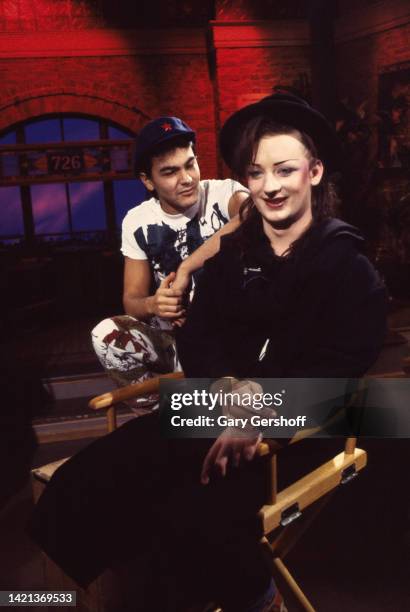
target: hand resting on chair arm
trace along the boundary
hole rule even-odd
[[[208,484],[213,472],[225,478],[228,468],[237,468],[242,461],[252,461],[257,452],[258,446],[262,439],[262,434],[260,430],[250,424],[249,418],[254,415],[265,417],[274,417],[277,413],[271,408],[263,407],[256,409],[252,398],[258,399],[258,405],[263,392],[261,385],[253,381],[245,380],[240,381],[232,377],[224,377],[214,382],[210,389],[212,393],[220,392],[225,400],[221,405],[223,415],[227,417],[228,423],[232,422],[216,440],[208,452],[203,463],[201,473],[201,484]]]

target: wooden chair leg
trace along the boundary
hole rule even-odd
[[[280,558],[275,558],[273,561],[274,573],[274,580],[278,587],[284,598],[285,602],[292,603],[295,609],[305,612],[316,612],[314,607],[305,595],[285,565]]]
[[[286,602],[292,603],[295,609],[305,612],[315,612],[315,609],[302,590],[282,560],[290,551],[330,499],[334,491],[331,491],[316,502],[304,510],[301,516],[293,522],[282,529],[280,533],[274,537],[270,541],[265,536],[262,540],[262,544],[273,561],[273,577]]]
[[[267,538],[263,537],[261,543],[272,565],[272,573],[275,583],[283,597],[287,605],[292,606],[292,611],[296,610],[302,612],[315,612],[315,609],[302,590],[281,559],[273,554],[272,548]]]
[[[315,612],[315,609],[309,601],[283,562],[279,557],[274,557],[272,561],[273,552],[272,548],[267,538],[263,536],[261,543],[265,550],[266,554],[273,564],[272,567],[272,573],[275,583],[283,597],[287,605],[291,605],[293,610],[304,612]]]
[[[350,454],[354,454],[354,452],[356,448],[357,438],[355,437],[350,437],[346,439],[345,446],[345,454],[350,455]]]

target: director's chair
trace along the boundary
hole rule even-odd
[[[283,560],[312,522],[337,487],[352,480],[367,463],[367,455],[365,451],[356,447],[356,437],[348,437],[341,452],[281,491],[277,490],[277,456],[283,445],[279,441],[267,440],[260,443],[257,450],[259,457],[268,456],[266,475],[266,503],[259,511],[258,516],[263,534],[261,544],[273,562],[273,576],[290,609],[314,612],[315,608],[305,595],[285,564]],[[176,372],[149,379],[141,383],[127,386],[93,398],[89,403],[90,408],[97,410],[105,409],[107,416],[107,431],[112,432],[116,427],[116,407],[119,403],[138,397],[143,397],[158,392],[161,378],[183,378],[183,372]],[[98,578],[86,591],[79,589],[71,580],[71,588],[79,590],[78,610],[92,612],[105,612],[107,609],[104,603],[106,588]],[[58,467],[69,458],[65,458],[32,471],[34,486],[34,497],[37,498]],[[404,371],[389,373],[386,377],[405,377],[410,375],[410,359],[406,359],[403,367]],[[318,430],[306,430],[297,434],[286,444],[294,444],[314,433]],[[50,559],[46,561],[54,574],[59,571]],[[63,581],[65,588],[70,588],[70,579],[64,577]]]
[[[266,504],[259,510],[258,517],[264,537],[261,544],[273,561],[274,578],[287,603],[293,603],[293,609],[313,612],[314,608],[301,589],[284,563],[283,559],[310,524],[316,515],[327,501],[330,493],[340,484],[350,482],[366,464],[366,451],[356,448],[356,439],[350,436],[346,441],[342,452],[280,492],[277,489],[277,455],[283,444],[274,440],[268,440],[259,444],[257,452],[260,457],[268,456],[266,479]],[[158,392],[160,378],[153,378],[139,384],[125,387],[92,399],[88,405],[94,410],[107,409],[108,426],[111,431],[116,427],[115,405],[120,402]],[[288,443],[293,444],[316,432],[319,428],[296,434]],[[163,376],[176,379],[183,377],[183,372],[178,372]]]

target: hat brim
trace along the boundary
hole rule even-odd
[[[220,150],[225,163],[232,169],[234,164],[234,156],[238,141],[245,126],[251,119],[260,116],[266,117],[272,121],[293,127],[308,134],[312,139],[318,151],[318,155],[328,172],[335,172],[341,168],[341,147],[335,131],[322,114],[309,106],[290,101],[276,100],[267,98],[239,110],[229,117],[222,128],[220,135]]]

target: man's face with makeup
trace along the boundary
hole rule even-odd
[[[163,210],[170,214],[174,214],[183,213],[197,202],[199,197],[199,190],[200,172],[196,157],[191,145],[187,147],[181,148],[177,148],[162,155],[152,158],[152,165],[150,178],[143,174],[141,177],[146,187],[151,191],[155,190]]]
[[[312,209],[311,197],[312,185],[319,184],[323,169],[319,161],[312,162],[308,152],[304,146],[296,137],[289,134],[278,134],[264,137],[259,142],[255,158],[248,168],[247,173],[248,185],[253,202],[262,216],[265,224],[282,226],[288,222],[289,226],[296,221],[303,218],[309,221],[312,217]]]

